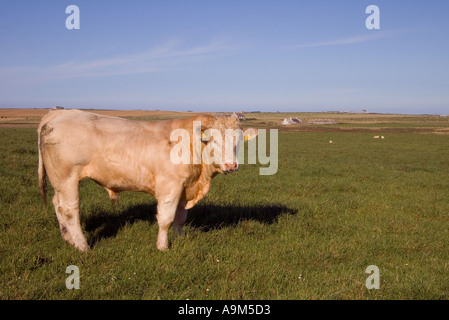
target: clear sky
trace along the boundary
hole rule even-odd
[[[101,0],[48,0],[42,1],[0,0],[0,107],[51,107],[58,105],[70,108],[145,109],[211,111],[354,111],[365,109],[372,112],[449,114],[449,0],[418,1],[342,0],[338,1],[264,0],[131,0],[127,1]],[[365,25],[367,5],[376,4],[380,10],[380,30],[368,30]],[[80,30],[66,28],[66,6],[78,5],[80,12]]]

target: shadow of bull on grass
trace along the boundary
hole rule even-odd
[[[271,224],[276,223],[281,215],[289,215],[296,214],[297,210],[281,205],[230,206],[225,206],[210,204],[200,204],[189,210],[186,225],[200,229],[205,232],[232,226],[236,226],[239,222],[251,220],[266,224]],[[132,224],[139,221],[146,221],[151,224],[156,223],[157,204],[139,204],[119,211],[114,213],[103,211],[96,212],[83,219],[85,230],[90,234],[89,239],[90,246],[94,246],[100,239],[115,237],[120,230],[126,225]]]

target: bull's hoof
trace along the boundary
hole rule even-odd
[[[84,244],[83,244],[75,246],[79,251],[84,252],[89,251],[90,249],[89,245],[86,243]]]
[[[168,251],[169,249],[168,245],[164,244],[159,244],[158,242],[157,247],[157,249],[164,252],[164,251]]]

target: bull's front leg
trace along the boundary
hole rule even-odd
[[[157,214],[157,220],[159,228],[158,236],[157,241],[157,249],[163,251],[168,250],[169,245],[168,238],[168,231],[170,227],[175,219],[181,192],[173,192],[168,194],[164,194],[158,197]]]
[[[186,201],[180,201],[178,205],[173,223],[173,227],[175,231],[178,236],[182,235],[182,228],[185,223],[187,219],[187,211],[189,211],[185,209],[186,203]]]

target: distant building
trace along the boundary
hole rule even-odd
[[[230,116],[236,118],[240,120],[245,120],[246,118],[243,113],[237,113],[235,112]]]
[[[62,110],[65,108],[60,106],[56,106],[51,109],[53,110]]]
[[[302,124],[302,120],[301,120],[297,118],[289,118],[288,120],[286,117],[282,123],[283,125],[287,125]]]
[[[338,122],[336,120],[332,119],[311,119],[307,122],[310,124],[319,125],[331,125],[338,124]]]

